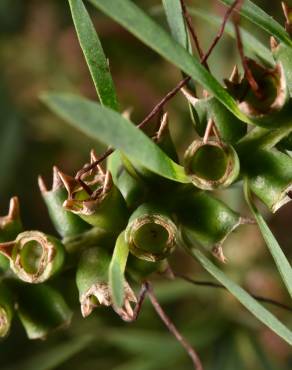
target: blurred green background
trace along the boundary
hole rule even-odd
[[[53,164],[71,175],[87,160],[91,147],[101,152],[104,147],[79,133],[59,120],[44,107],[39,100],[40,93],[49,90],[68,91],[82,94],[92,99],[96,97],[73,27],[66,0],[0,0],[0,210],[2,215],[6,214],[10,196],[19,195],[22,216],[26,229],[38,229],[55,234],[37,187],[37,175],[42,174],[50,185]],[[71,328],[53,334],[45,341],[28,341],[19,322],[15,320],[9,337],[0,342],[0,370],[89,369],[139,370],[192,369],[187,355],[159,320],[147,300],[137,323],[125,324],[110,310],[98,309],[87,319],[82,319],[77,304],[77,291],[73,280],[65,276],[59,284],[67,298],[76,308]],[[182,281],[168,281],[155,277],[154,286],[161,303],[172,319],[200,353],[206,370],[287,370],[292,368],[292,352],[288,345],[262,325],[247,312],[226,292],[212,288],[196,287]],[[109,61],[122,108],[133,108],[132,119],[138,123],[180,78],[180,72],[136,40],[119,26],[89,7]],[[224,267],[231,277],[253,293],[289,302],[272,260],[255,226],[244,226],[227,240],[224,250],[229,263]],[[188,108],[182,96],[178,96],[168,105],[171,133],[180,154],[188,145],[194,136],[188,113]],[[220,81],[229,75],[238,57],[234,41],[226,35],[210,57],[211,70]],[[292,240],[291,233],[292,205],[288,204],[275,215],[267,215],[272,229],[288,257],[292,258]],[[212,280],[197,264],[179,252],[172,259],[172,268],[201,280]],[[247,214],[240,187],[217,194],[235,209]],[[194,23],[205,51],[216,33],[217,29],[194,17]],[[160,0],[135,0],[137,4],[145,9],[166,27],[166,22],[159,8]],[[217,0],[192,0],[187,3],[193,6],[207,9],[211,14],[223,15],[224,9]],[[256,2],[283,24],[280,1],[262,0]],[[291,313],[269,307],[284,322],[292,324]],[[268,37],[253,26],[244,22],[254,35],[268,43]]]

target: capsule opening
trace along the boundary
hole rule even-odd
[[[161,225],[154,222],[147,222],[136,229],[133,238],[134,243],[137,248],[150,252],[156,253],[164,250],[167,244],[169,238],[169,234],[165,227]]]
[[[189,173],[206,180],[211,181],[215,181],[219,180],[224,176],[228,162],[228,158],[224,150],[218,146],[210,145],[206,144],[198,148],[190,160],[188,167]]]
[[[20,259],[21,265],[25,271],[26,272],[30,274],[35,274],[38,272],[43,252],[43,248],[41,244],[35,240],[30,240],[21,248],[20,255]]]

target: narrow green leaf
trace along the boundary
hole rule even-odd
[[[100,41],[93,24],[85,7],[82,0],[69,0],[72,16],[79,41],[91,75],[101,103],[115,110],[118,110],[118,104],[113,81],[110,73],[109,66]]]
[[[184,172],[184,168],[174,162],[150,139],[140,130],[120,114],[108,108],[76,95],[47,93],[42,98],[46,105],[63,119],[92,138],[111,146],[122,151],[129,159],[137,162],[146,168],[162,176],[175,181],[185,183],[190,182]]]
[[[246,200],[257,222],[263,237],[276,264],[283,281],[291,297],[292,297],[292,270],[291,266],[283,252],[280,246],[270,230],[264,219],[252,201],[247,179],[245,179],[244,184],[244,191]]]
[[[261,127],[256,127],[249,131],[236,145],[236,150],[250,150],[251,148],[264,149],[270,149],[277,145],[281,140],[289,135],[292,131],[292,120],[281,126],[280,127],[272,130]]]
[[[129,252],[129,249],[124,236],[125,232],[122,232],[117,239],[112,257],[109,268],[109,283],[111,291],[114,304],[118,307],[122,307],[124,302],[124,293],[125,279],[124,275],[128,256]]]
[[[186,26],[182,12],[182,9],[181,5],[180,0],[162,0],[163,5],[171,33],[174,39],[187,50],[191,53],[191,45]]]
[[[235,101],[230,95],[210,73],[202,66],[198,60],[191,55],[153,20],[130,0],[87,0],[125,28],[152,49],[182,70],[185,73],[190,76],[210,92],[241,120],[252,124],[248,117],[241,112]]]
[[[269,64],[274,65],[274,60],[271,51],[260,41],[249,32],[241,27],[241,33],[243,45],[256,55],[258,57],[263,60]],[[216,27],[220,27],[222,22],[222,18],[214,15],[209,12],[196,8],[189,8],[189,13],[203,20]],[[230,22],[228,22],[225,27],[225,33],[229,35],[230,37],[235,38],[235,33],[233,24]]]
[[[251,1],[249,0],[245,0],[242,5],[240,12],[241,15],[249,20],[280,40],[281,41],[288,46],[292,47],[292,41],[290,37],[283,27],[271,16],[269,15],[263,10]],[[223,4],[230,6],[235,0],[220,0]]]
[[[232,295],[237,298],[240,303],[251,312],[254,316],[268,327],[274,332],[292,346],[292,332],[283,324],[272,314],[265,308],[260,304],[249,294],[237,284],[228,278],[227,275],[211,262],[202,252],[197,249],[193,248],[188,248],[189,252],[198,260],[203,267],[223,285],[227,288]]]

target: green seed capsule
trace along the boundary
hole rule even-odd
[[[175,224],[166,212],[160,209],[153,204],[145,203],[138,207],[131,216],[125,233],[125,238],[129,246],[130,252],[137,257],[144,260],[153,262],[161,260],[165,258],[172,253],[177,245],[177,228]]]
[[[190,91],[186,89],[181,89],[187,99],[191,104],[193,108],[193,115],[195,123],[195,127],[198,134],[203,137],[209,120],[211,119],[216,127],[220,137],[224,142],[232,144],[236,142],[246,134],[247,130],[247,125],[234,116],[225,106],[214,97],[209,97],[201,99],[194,97]]]
[[[125,225],[128,214],[127,207],[125,201],[117,187],[113,184],[111,174],[108,172],[104,173],[99,166],[97,173],[91,174],[92,180],[84,180],[84,182],[90,190],[87,191],[82,188],[77,180],[60,172],[58,172],[68,192],[68,196],[63,205],[66,210],[72,212],[80,217],[89,224],[111,232],[115,231],[116,233],[120,232]]]
[[[81,306],[81,312],[84,318],[90,315],[93,309],[101,305],[107,306],[111,306],[124,321],[131,321],[133,317],[133,311],[130,302],[137,302],[135,295],[127,282],[125,282],[124,289],[124,303],[122,307],[117,307],[113,302],[111,291],[109,285],[109,268],[111,259],[107,252],[101,247],[94,247],[84,251],[79,262],[76,278],[76,281],[79,293],[79,298]]]
[[[67,197],[67,192],[58,174],[58,170],[55,166],[53,169],[53,182],[52,189],[48,190],[41,176],[39,178],[39,187],[41,191],[42,196],[47,206],[49,214],[54,226],[61,237],[68,237],[80,234],[85,231],[89,229],[89,225],[78,216],[68,211],[63,208],[63,204]]]
[[[10,329],[12,319],[13,315],[13,299],[12,294],[6,285],[2,282],[0,282],[0,337],[5,337],[8,333]]]
[[[246,58],[246,63],[248,64],[249,70],[257,87],[257,90],[251,88],[250,83],[245,75],[244,78],[233,81],[224,80],[229,91],[238,102],[239,109],[256,125],[269,128],[275,128],[279,127],[287,122],[287,116],[289,116],[289,111],[291,111],[291,103],[289,100],[289,94],[286,77],[283,66],[280,62],[273,68],[267,68],[258,64],[254,60]]]
[[[22,231],[22,223],[20,217],[19,205],[19,201],[17,197],[13,197],[10,201],[9,210],[7,215],[0,218],[0,243],[10,241],[15,239],[18,234]],[[0,270],[6,271],[9,267],[9,259],[1,253],[0,255]]]
[[[20,280],[30,283],[42,283],[48,279],[60,269],[64,261],[65,254],[63,244],[55,238],[38,231],[25,231],[18,235],[15,241],[3,243],[0,243],[0,252],[10,259],[10,267]]]
[[[232,231],[242,224],[247,223],[247,220],[243,219],[238,213],[232,210],[223,202],[211,196],[205,192],[199,191],[197,192],[188,192],[181,200],[177,207],[177,216],[180,223],[180,231],[182,238],[188,242],[191,246],[192,243],[199,244],[214,254],[219,259],[224,262],[225,260],[222,249],[222,245],[225,240]]]
[[[254,153],[253,154],[252,158],[246,156],[241,159],[244,173],[247,175],[249,187],[257,196],[272,212],[276,212],[283,205],[290,201],[289,193],[292,189],[292,161],[291,157],[276,150],[259,150]]]
[[[60,293],[51,287],[45,284],[35,285],[29,285],[21,284],[16,288],[17,298],[17,313],[29,339],[41,339],[46,338],[48,334],[58,329],[66,327],[70,324],[72,316],[72,312]]]
[[[239,173],[239,160],[236,152],[232,146],[221,142],[213,141],[209,141],[206,143],[200,140],[195,140],[185,152],[184,165],[186,173],[190,178],[193,184],[197,187],[204,190],[213,190],[217,188],[221,188],[228,187],[231,183],[235,181]]]

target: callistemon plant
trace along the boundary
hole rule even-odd
[[[157,301],[150,281],[155,273],[168,278],[177,276],[167,259],[174,254],[185,253],[200,264],[248,310],[261,322],[288,343],[292,345],[292,331],[252,295],[239,286],[222,271],[223,263],[233,263],[224,250],[224,240],[244,223],[259,228],[283,282],[292,298],[292,268],[255,204],[256,200],[273,213],[292,199],[292,110],[291,106],[292,80],[292,10],[284,3],[285,29],[249,0],[241,1],[222,0],[228,7],[217,36],[208,51],[203,52],[191,22],[190,11],[182,0],[163,0],[160,13],[165,12],[170,34],[131,0],[88,0],[94,7],[109,16],[143,42],[181,70],[184,78],[153,109],[137,126],[119,104],[107,59],[86,8],[82,0],[68,0],[79,41],[99,98],[99,103],[76,95],[47,92],[42,97],[42,101],[65,121],[94,139],[108,145],[109,149],[99,156],[93,150],[87,163],[74,174],[65,174],[60,168],[54,167],[52,186],[48,187],[40,176],[39,187],[58,237],[36,230],[26,230],[20,219],[18,199],[12,198],[8,215],[0,218],[0,257],[2,276],[0,283],[0,336],[7,336],[14,313],[18,315],[29,338],[44,338],[51,331],[69,324],[73,313],[62,296],[49,282],[70,270],[75,274],[81,313],[85,318],[102,305],[114,310],[121,319],[128,322],[137,319],[145,297],[149,297],[157,312],[191,357],[195,368],[202,369],[203,365],[194,349],[178,331]],[[243,71],[235,67],[223,87],[212,75],[208,57],[224,32],[229,17],[233,20],[235,37]],[[186,149],[180,161],[170,135],[171,116],[164,109],[172,97],[180,92],[190,109],[189,123],[196,131],[196,138],[185,145]],[[249,217],[243,216],[218,197],[218,188],[221,192],[232,187],[242,187],[250,212]],[[245,17],[271,35],[271,50],[239,26],[240,17]],[[253,59],[245,57],[246,48],[253,52]],[[192,47],[192,40],[198,51],[199,59]],[[198,94],[197,86],[203,87],[202,94]]]

